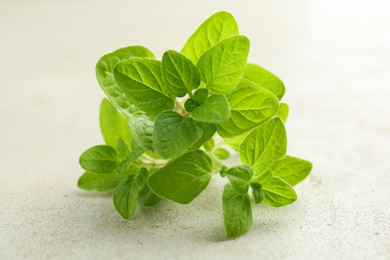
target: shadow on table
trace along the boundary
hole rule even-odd
[[[82,210],[83,218],[88,220],[83,227],[98,236],[118,236],[122,239],[153,238],[160,238],[179,239],[183,237],[202,241],[217,242],[232,241],[227,238],[224,230],[222,206],[221,203],[222,189],[220,183],[212,181],[207,189],[197,198],[191,204],[183,205],[164,200],[154,207],[143,207],[139,205],[132,219],[129,221],[122,219],[116,211],[112,203],[112,194],[108,193],[87,192],[81,191],[74,192],[78,202],[84,205]],[[288,219],[295,214],[298,208],[293,205],[285,208],[277,209],[261,204],[257,205],[253,204],[253,228],[242,238],[249,239],[259,233],[263,234],[276,233],[288,225]]]

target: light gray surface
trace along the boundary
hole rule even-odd
[[[259,1],[75,1],[2,1],[0,6],[0,259],[28,258],[41,259],[103,259],[114,258],[149,259],[390,259],[390,115],[389,97],[390,93],[390,21],[388,1]],[[287,87],[286,101],[292,110],[287,125],[290,154],[311,160],[314,166],[311,176],[296,188],[300,199],[292,205],[279,209],[262,205],[254,207],[254,227],[250,233],[236,240],[225,240],[220,199],[224,180],[215,178],[205,192],[190,205],[183,206],[165,201],[153,209],[139,209],[131,222],[124,222],[114,210],[110,196],[84,192],[77,189],[76,180],[82,172],[77,163],[79,154],[88,147],[102,142],[98,127],[98,106],[103,95],[94,78],[94,66],[100,55],[122,46],[140,44],[147,46],[159,56],[167,49],[179,49],[198,24],[217,10],[226,10],[235,14],[242,32],[252,40],[250,60],[271,70],[283,79]]]

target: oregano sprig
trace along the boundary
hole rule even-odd
[[[206,20],[190,37],[180,52],[169,50],[164,53],[161,60],[157,60],[151,51],[141,46],[126,47],[104,55],[98,62],[96,68],[97,79],[107,98],[100,103],[100,127],[105,144],[91,147],[80,155],[80,165],[86,172],[79,178],[78,185],[81,189],[113,193],[113,201],[115,208],[124,219],[131,219],[138,206],[151,207],[165,199],[182,204],[189,204],[206,188],[215,172],[227,180],[222,197],[224,223],[227,236],[233,238],[241,236],[252,228],[252,201],[256,204],[263,202],[274,207],[285,206],[295,201],[297,196],[292,186],[304,180],[311,171],[312,165],[308,161],[287,155],[287,139],[284,125],[289,111],[287,104],[280,102],[285,92],[284,84],[278,77],[258,65],[247,63],[250,44],[248,38],[239,34],[237,23],[230,13],[218,12]],[[223,165],[234,149],[238,152],[242,164],[229,168]]]

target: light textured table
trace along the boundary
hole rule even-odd
[[[390,259],[390,72],[390,18],[388,1],[323,1],[317,0],[277,1],[204,1],[84,1],[0,0],[0,259],[30,258],[39,259],[267,259]],[[153,209],[139,209],[131,222],[124,222],[114,210],[110,196],[81,191],[76,186],[77,178],[82,172],[78,165],[78,156],[85,149],[102,141],[98,127],[98,106],[103,95],[95,80],[94,65],[101,55],[122,46],[140,44],[147,46],[160,57],[165,49],[179,49],[198,24],[217,10],[227,10],[234,14],[243,33],[251,39],[250,60],[271,70],[284,80],[287,90],[284,100],[290,105],[290,116],[287,122],[290,154],[311,160],[314,165],[312,173],[305,182],[297,186],[298,201],[290,206],[278,209],[262,205],[254,207],[254,227],[247,235],[235,240],[226,240],[223,229],[221,195],[224,180],[215,177],[205,192],[190,205],[184,206],[165,201]]]

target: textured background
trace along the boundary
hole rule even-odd
[[[0,1],[0,259],[22,258],[49,259],[89,258],[174,259],[338,259],[390,259],[390,107],[388,102],[390,93],[390,21],[388,1],[253,0],[231,1],[130,0],[124,1],[28,0]],[[215,178],[205,192],[190,205],[184,206],[165,201],[153,209],[139,209],[131,222],[124,222],[114,210],[110,196],[81,191],[76,186],[77,178],[82,172],[78,165],[78,156],[84,149],[101,142],[98,125],[98,106],[103,94],[95,80],[94,65],[101,55],[123,46],[139,44],[147,46],[160,58],[165,49],[180,49],[186,39],[203,20],[219,9],[234,13],[242,32],[251,39],[250,61],[260,64],[277,74],[286,84],[287,92],[284,99],[290,106],[290,117],[287,124],[289,142],[288,153],[311,160],[314,166],[311,176],[297,187],[298,201],[290,206],[278,209],[262,205],[254,207],[254,227],[250,233],[236,240],[226,240],[223,229],[221,199],[223,180]]]

